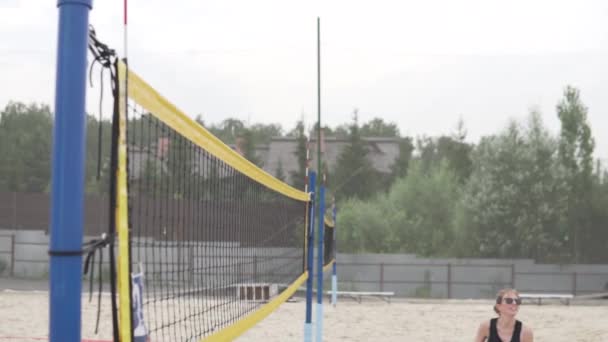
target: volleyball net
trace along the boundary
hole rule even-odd
[[[121,341],[139,341],[149,337],[153,341],[226,341],[234,338],[269,314],[292,295],[309,276],[305,270],[307,231],[311,206],[310,194],[297,190],[270,175],[244,158],[238,151],[226,145],[172,104],[122,62],[118,60],[115,64],[115,132],[114,136],[115,168],[113,183],[115,187],[115,233],[118,241],[116,266],[117,284],[117,323]]]

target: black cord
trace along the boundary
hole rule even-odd
[[[113,116],[111,133],[112,137],[111,142],[111,149],[110,170],[116,170],[118,165],[118,144],[119,122],[119,104],[118,83],[115,72],[117,73],[118,66],[116,58],[111,69],[112,80],[113,108]],[[114,239],[110,243],[109,253],[110,263],[110,276],[111,298],[113,333],[114,342],[120,342],[118,327],[119,326],[118,319],[117,287],[116,282],[116,260],[114,252]],[[109,188],[110,195],[109,198],[109,230],[110,234],[116,234],[116,212],[117,182],[116,177],[110,177]]]
[[[83,249],[88,254],[85,260],[84,275],[88,272],[90,267],[90,272],[89,301],[92,301],[95,255],[99,249],[98,278],[99,278],[98,287],[98,297],[97,316],[95,328],[95,334],[98,334],[101,309],[101,297],[103,286],[103,248],[109,245],[110,269],[110,278],[112,313],[114,341],[119,341],[118,332],[118,323],[117,312],[115,274],[114,240],[115,234],[114,219],[115,197],[116,193],[112,179],[110,180],[110,207],[109,205],[110,224],[108,230],[108,234],[103,234],[101,239],[89,241]],[[96,35],[95,29],[91,26],[89,28],[89,42],[88,46],[91,53],[94,57],[89,70],[89,74],[90,86],[93,87],[93,79],[92,75],[95,64],[99,63],[100,67],[100,83],[99,116],[98,138],[97,181],[101,179],[102,162],[103,122],[104,74],[106,68],[110,70],[111,85],[114,98],[114,111],[112,119],[112,146],[111,167],[115,166],[115,135],[117,128],[117,119],[116,112],[118,97],[117,91],[116,64],[117,59],[115,51],[99,41]]]
[[[102,151],[102,137],[103,129],[102,113],[103,91],[104,87],[103,80],[104,72],[105,68],[101,68],[100,75],[100,89],[99,112],[99,116],[98,139],[98,150],[97,173],[97,181],[99,181],[101,177]]]
[[[86,255],[83,274],[86,275],[90,273],[89,282],[90,280],[89,293],[89,303],[92,299],[93,285],[95,270],[95,256],[99,250],[100,256],[98,269],[99,279],[98,305],[96,326],[95,331],[97,335],[100,317],[102,284],[103,280],[102,275],[103,249],[110,244],[113,239],[113,235],[110,235],[103,233],[100,239],[94,239],[84,243],[82,250],[49,250],[47,254],[54,256],[69,256]]]
[[[99,333],[98,332],[101,309],[101,295],[103,283],[103,272],[102,268],[103,260],[103,248],[109,245],[113,238],[104,233],[100,239],[96,240],[92,240],[86,243],[86,248],[82,251],[87,254],[85,261],[84,271],[83,273],[85,276],[88,272],[90,264],[91,270],[89,280],[90,281],[89,294],[89,303],[92,299],[95,263],[95,256],[99,250],[100,256],[98,270],[99,279],[98,286],[98,295],[97,316],[96,321],[95,334]]]
[[[103,258],[103,250],[100,250],[99,269],[99,273],[98,294],[98,299],[97,316],[95,330],[95,334],[97,334],[98,333],[100,317],[101,309],[101,298],[103,283],[103,274],[102,270]]]
[[[96,63],[99,63],[101,67],[100,76],[100,94],[99,107],[98,148],[97,172],[96,177],[98,182],[101,178],[102,158],[102,139],[103,131],[102,112],[104,88],[104,73],[105,69],[111,69],[111,76],[113,80],[115,76],[112,71],[112,67],[116,58],[116,54],[114,50],[109,48],[106,44],[101,43],[97,38],[94,28],[90,25],[89,34],[89,49],[93,55],[94,58],[89,69],[89,76],[90,86],[93,87],[93,79],[92,75],[93,69]]]

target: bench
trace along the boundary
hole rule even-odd
[[[579,295],[575,296],[575,299],[589,300],[598,299],[608,299],[608,292],[603,292],[599,293],[594,293],[582,295]]]
[[[541,305],[543,299],[559,299],[559,301],[568,305],[570,304],[570,300],[574,298],[573,294],[557,293],[521,293],[519,298],[526,299],[536,299],[538,305]]]
[[[244,283],[242,284],[236,284],[235,286],[237,299],[245,301],[262,302],[266,302],[278,294],[278,284],[258,283]]]
[[[394,292],[369,292],[347,291],[336,291],[337,296],[343,296],[351,298],[355,300],[359,303],[361,303],[363,297],[378,297],[385,301],[389,304],[391,299],[395,294]],[[325,294],[332,295],[333,291],[327,291]]]

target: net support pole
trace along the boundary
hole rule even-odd
[[[55,108],[52,163],[52,199],[51,208],[49,286],[50,291],[49,302],[49,337],[51,342],[76,342],[81,340],[81,292],[82,278],[81,274],[82,258],[80,251],[82,247],[83,229],[84,168],[86,127],[85,108],[89,12],[92,7],[92,0],[58,0],[59,19],[55,95]]]
[[[315,190],[316,176],[315,172],[310,172],[309,177],[309,190],[311,194],[311,202],[309,206],[309,212],[307,240],[307,255],[306,268],[308,273],[308,277],[306,283],[306,315],[305,319],[304,342],[312,342],[312,335],[313,331],[312,322],[313,285],[313,279],[314,275],[313,271],[314,267],[314,236],[315,200],[314,202],[315,194]]]
[[[337,226],[337,222],[336,217],[337,211],[335,203],[334,203],[332,216],[333,215],[334,228],[333,231],[333,259],[334,261],[332,269],[332,305],[335,307],[337,303],[337,248],[336,244]]]
[[[317,306],[316,310],[317,314],[316,329],[316,341],[321,342],[323,335],[323,273],[324,251],[324,223],[325,201],[325,188],[322,184],[319,188],[319,210],[317,214],[318,222],[318,236],[317,259],[318,260],[317,267]]]
[[[321,342],[323,335],[323,286],[324,246],[325,190],[324,181],[325,183],[325,176],[322,167],[321,152],[322,136],[321,113],[321,49],[320,26],[320,18],[317,16],[317,75],[318,115],[318,123],[317,132],[318,136],[317,149],[318,154],[319,192],[318,202],[319,208],[317,216],[319,224],[318,241],[318,271],[317,296],[317,332],[316,341]]]

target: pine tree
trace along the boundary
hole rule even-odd
[[[284,182],[286,178],[286,177],[283,166],[282,159],[279,159],[278,162],[277,168],[275,173],[275,177],[280,180]]]
[[[336,169],[332,178],[335,185],[334,190],[338,199],[354,198],[368,198],[378,190],[378,186],[379,176],[377,171],[373,168],[371,162],[367,159],[368,151],[366,144],[361,138],[358,120],[358,114],[356,109],[353,116],[353,123],[350,125],[348,139],[349,143],[342,151],[338,157]]]
[[[305,130],[303,121],[298,121],[295,131],[296,138],[297,144],[294,154],[297,158],[298,164],[297,170],[290,172],[290,177],[291,183],[295,188],[303,190],[305,187],[305,171],[307,164],[307,140],[305,134]]]

